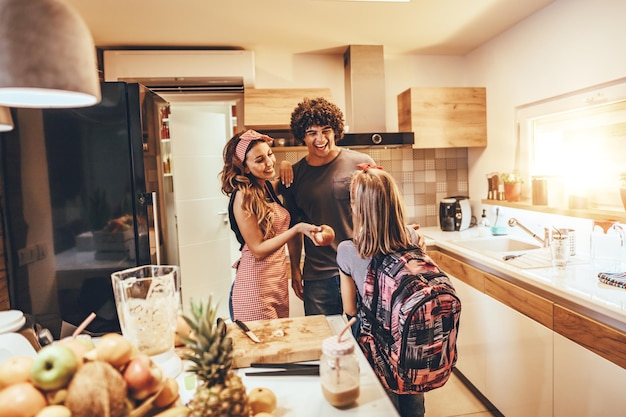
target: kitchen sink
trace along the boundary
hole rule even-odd
[[[491,237],[454,240],[454,243],[469,249],[482,252],[505,252],[526,251],[530,250],[541,249],[539,245],[534,243],[521,240],[507,236],[495,236]]]

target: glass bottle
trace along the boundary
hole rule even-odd
[[[360,373],[358,361],[354,352],[355,348],[353,340],[350,337],[345,340],[339,340],[337,336],[332,336],[323,340],[322,347],[322,354],[320,360],[320,376],[322,392],[327,401],[332,405],[336,407],[345,407],[355,402],[359,396],[360,392]]]

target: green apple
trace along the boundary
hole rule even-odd
[[[45,391],[60,389],[66,386],[72,378],[76,371],[78,366],[78,361],[74,352],[66,346],[56,343],[43,347],[37,354],[32,364],[30,376],[34,385]]]

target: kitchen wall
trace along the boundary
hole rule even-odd
[[[510,170],[515,167],[516,160],[517,140],[515,128],[515,107],[626,76],[626,49],[623,45],[626,34],[623,18],[626,14],[626,3],[622,0],[599,0],[591,3],[585,0],[557,0],[552,4],[466,56],[466,71],[469,83],[487,87],[488,127],[489,146],[485,149],[469,149],[470,187],[474,204],[488,192],[485,177],[486,172]],[[524,192],[529,196],[529,183]]]

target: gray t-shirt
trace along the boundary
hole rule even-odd
[[[328,246],[316,246],[308,239],[304,238],[305,262],[302,276],[303,280],[314,280],[327,279],[337,275],[336,250],[338,243],[352,238],[352,224],[350,202],[350,183],[353,172],[357,169],[356,165],[362,163],[374,164],[373,160],[369,155],[348,149],[341,148],[337,157],[328,164],[321,166],[310,166],[304,157],[293,165],[294,179],[289,189],[281,186],[280,191],[283,197],[285,206],[290,212],[292,225],[301,222],[305,222],[317,225],[327,224],[333,228],[336,236],[333,244]]]
[[[348,240],[340,243],[337,249],[337,264],[340,270],[346,275],[351,277],[355,283],[359,294],[363,297],[363,291],[364,283],[371,258],[369,257],[364,259],[360,257],[352,240]],[[419,235],[412,226],[407,226],[408,231],[415,246],[419,244]]]

